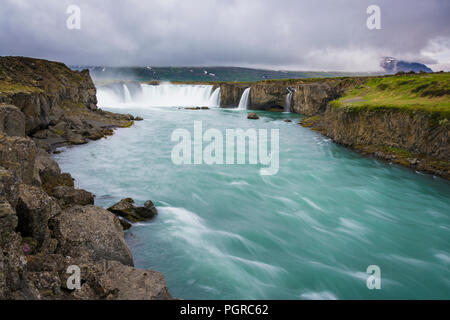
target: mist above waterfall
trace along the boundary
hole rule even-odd
[[[220,107],[220,88],[213,89],[213,85],[178,85],[167,83],[156,85],[141,84],[136,82],[120,82],[97,86],[97,91],[98,105],[101,107],[118,108],[129,107],[139,107],[143,108],[150,107],[193,107],[197,106]]]

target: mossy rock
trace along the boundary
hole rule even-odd
[[[74,187],[74,183],[73,179],[70,174],[66,173],[58,174],[53,173],[49,171],[43,171],[45,172],[41,173],[41,177],[42,187],[45,192],[50,195],[54,195],[52,193],[55,187],[62,186]]]
[[[153,218],[157,215],[157,211],[152,201],[148,201],[141,207],[136,207],[134,204],[134,200],[130,198],[125,198],[120,201],[107,209],[109,211],[122,218],[123,218],[132,223],[143,222]]]
[[[133,121],[129,121],[123,125],[119,126],[122,128],[127,128],[131,127],[134,123]]]

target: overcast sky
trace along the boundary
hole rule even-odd
[[[296,70],[379,71],[379,57],[389,56],[426,63],[435,70],[450,70],[450,0],[120,0],[0,0],[0,55],[22,55],[61,61],[70,64],[97,65],[194,66],[241,66]],[[81,30],[69,30],[66,26],[67,15],[66,10],[71,3],[81,8]],[[368,5],[377,4],[381,9],[381,30],[369,30],[366,25]]]

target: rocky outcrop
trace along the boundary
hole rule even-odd
[[[436,122],[429,114],[422,112],[404,112],[395,110],[359,111],[354,111],[343,108],[334,108],[329,106],[321,119],[318,130],[338,143],[384,160],[411,167],[417,170],[450,179],[450,150],[449,146],[450,124]]]
[[[73,187],[63,186],[58,186],[54,187],[51,193],[54,198],[58,200],[59,205],[64,208],[74,204],[83,206],[90,205],[94,205],[94,195],[91,193],[81,189],[74,189]]]
[[[248,109],[259,110],[282,111],[286,110],[287,106],[287,96],[291,92],[290,111],[310,116],[322,113],[325,111],[328,102],[337,98],[343,93],[346,88],[359,84],[366,78],[359,78],[320,79],[315,81],[307,80],[266,81],[254,83],[224,83],[220,85],[221,93],[221,107],[226,108],[233,107],[237,107],[243,93],[246,88],[250,88],[249,102]]]
[[[285,107],[286,102],[287,86],[281,84],[273,83],[254,84],[250,86],[249,105],[249,109],[261,109],[268,110],[272,108],[280,108],[282,111]]]
[[[323,117],[325,134],[334,140],[346,146],[363,145],[384,145],[390,147],[402,148],[416,154],[423,154],[445,160],[450,160],[450,154],[449,141],[450,133],[450,125],[445,125],[433,124],[432,120],[427,114],[419,112],[413,113],[395,111],[395,110],[353,112],[342,108],[336,108],[328,107]]]
[[[242,95],[245,90],[245,89],[249,87],[249,85],[244,84],[224,83],[220,85],[220,106],[223,108],[234,108],[238,106]]]
[[[259,118],[259,117],[256,113],[252,112],[248,114],[247,118],[251,120],[258,120]]]
[[[291,93],[290,106],[290,111],[311,117],[302,121],[303,126],[310,127],[331,138],[337,143],[350,147],[367,154],[413,168],[417,170],[434,174],[446,178],[450,177],[450,168],[449,127],[448,122],[436,121],[432,114],[423,112],[412,112],[386,108],[374,111],[366,110],[353,110],[331,107],[330,102],[342,96],[348,89],[357,87],[367,81],[367,77],[350,77],[331,79],[265,81],[251,84],[233,83],[221,84],[221,107],[237,106],[245,88],[251,87],[248,109],[255,109],[275,111],[285,111],[288,101],[287,96]]]
[[[130,198],[126,198],[108,208],[108,212],[109,211],[131,223],[142,222],[149,220],[153,218],[157,215],[157,210],[152,201],[146,201],[142,207],[136,207],[134,204],[134,200]]]
[[[4,88],[1,92],[0,97],[0,102],[8,103],[17,106],[24,114],[26,118],[26,129],[28,134],[36,131],[49,125],[51,121],[57,121],[63,113],[63,108],[70,104],[75,104],[91,110],[97,109],[96,90],[87,70],[79,72],[74,72],[62,63],[48,61],[44,60],[20,57],[0,57],[0,80]]]
[[[22,181],[27,184],[35,185],[40,183],[40,178],[35,164],[37,152],[37,148],[35,143],[31,139],[22,137],[11,137],[0,134],[0,166],[10,171],[20,181]]]
[[[292,99],[291,111],[297,113],[304,115],[311,116],[322,113],[326,110],[328,102],[339,97],[342,92],[340,87],[333,83],[323,82],[317,82],[315,83],[311,83],[301,84],[294,87],[295,92],[294,93]]]
[[[25,137],[25,117],[23,113],[16,107],[11,105],[0,105],[0,131],[10,136],[16,136]]]
[[[105,260],[118,261],[125,265],[133,266],[133,259],[130,251],[125,242],[122,228],[118,219],[108,211],[98,207],[92,206],[80,206],[76,205],[62,211],[52,222],[52,228],[54,235],[57,240],[59,245],[56,252],[65,256],[82,257],[89,261],[95,262]]]
[[[74,188],[74,182],[69,173],[62,173],[58,165],[47,152],[51,150],[49,140],[54,134],[66,137],[79,134],[84,139],[89,136],[82,130],[93,129],[88,134],[98,134],[103,126],[113,126],[122,122],[129,124],[131,117],[105,113],[96,109],[90,78],[86,72],[77,73],[60,64],[25,58],[0,58],[0,100],[17,103],[20,108],[8,105],[0,105],[0,300],[5,299],[171,299],[163,276],[155,271],[134,269],[132,256],[125,242],[122,227],[118,218],[108,211],[93,205],[94,199],[92,193]],[[80,267],[80,289],[67,288],[67,284],[70,274],[67,269],[71,266]],[[78,111],[63,106],[77,104]]]
[[[23,128],[16,126],[23,121],[15,121],[17,117],[25,117],[25,133],[46,143],[55,148],[62,145],[69,144],[77,145],[85,143],[89,140],[96,140],[112,134],[111,129],[117,127],[129,127],[134,119],[128,115],[121,115],[100,110],[97,106],[96,89],[88,71],[73,71],[63,64],[44,60],[19,57],[0,57],[0,131],[9,131],[5,134],[24,136]],[[20,109],[21,113],[16,108]]]

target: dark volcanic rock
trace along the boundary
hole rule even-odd
[[[126,265],[133,266],[133,259],[131,253],[124,240],[123,230],[118,218],[109,212],[101,208],[93,206],[73,206],[73,207],[63,210],[61,214],[54,219],[53,228],[56,238],[59,243],[58,251],[62,254],[77,257],[84,256],[94,261],[109,260],[113,260],[118,261]]]
[[[110,212],[92,205],[94,201],[93,195],[87,191],[75,189],[72,177],[67,173],[63,173],[49,153],[61,145],[83,143],[90,138],[98,138],[113,134],[112,128],[130,126],[134,118],[129,115],[121,115],[97,109],[94,86],[88,71],[74,72],[62,64],[43,60],[18,57],[0,57],[0,300],[7,299],[170,299],[163,276],[157,272],[134,269],[132,256],[125,242],[122,228],[128,223],[120,220]],[[67,288],[67,268],[74,265],[81,267],[82,289],[73,291]],[[135,209],[136,213],[143,217],[151,217],[156,210],[151,202],[144,207]]]
[[[38,187],[21,184],[19,187],[19,199],[16,208],[18,219],[17,231],[21,234],[22,237],[31,237],[37,241],[38,249],[43,248],[51,247],[52,245],[50,238],[50,231],[48,227],[48,220],[59,214],[61,210],[57,203],[53,198],[49,196]]]
[[[16,206],[18,199],[18,189],[19,183],[17,178],[12,171],[7,170],[0,166],[0,199],[4,198],[14,207]]]
[[[84,190],[80,189],[74,189],[73,187],[65,186],[56,186],[52,191],[52,196],[59,200],[59,204],[63,207],[66,207],[74,205],[83,205],[81,206],[90,205],[94,205],[94,198],[93,194]]]
[[[28,184],[39,184],[40,181],[38,173],[35,167],[35,162],[37,150],[35,143],[30,138],[16,137],[11,137],[0,134],[0,165],[6,169],[11,171],[22,181]]]
[[[110,300],[169,300],[173,299],[166,288],[166,282],[164,276],[158,272],[150,270],[143,270],[121,264],[115,261],[103,261],[98,263],[81,265],[82,274],[89,275],[82,280],[84,283],[80,290],[74,291],[74,297],[78,299],[87,300],[97,299],[100,295],[103,299]]]
[[[25,137],[25,116],[17,107],[9,105],[0,105],[0,132],[4,132],[6,135],[13,136],[18,136]]]
[[[157,210],[154,205],[152,201],[147,201],[143,207],[138,207],[134,206],[134,200],[130,198],[126,198],[117,203],[109,208],[107,209],[111,212],[133,223],[138,222],[142,222],[151,219],[157,215]]]
[[[255,120],[259,119],[259,116],[256,114],[252,112],[253,113],[249,113],[247,118],[250,119]]]

